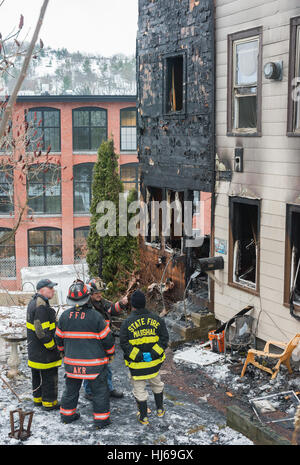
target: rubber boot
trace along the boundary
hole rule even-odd
[[[70,418],[61,415],[61,419],[62,423],[68,424],[73,422],[79,419],[80,417],[80,413],[78,413],[80,412],[76,413],[69,417]]]
[[[155,393],[154,395],[157,411],[157,416],[159,417],[163,417],[165,413],[165,411],[163,407],[163,392],[159,393]]]
[[[138,401],[136,398],[136,400],[138,407],[139,412],[138,413],[138,420],[141,424],[146,425],[150,424],[149,423],[147,416],[147,401],[142,401],[144,402]]]

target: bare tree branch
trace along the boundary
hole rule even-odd
[[[28,69],[35,45],[37,41],[43,21],[48,4],[50,0],[44,0],[40,13],[38,21],[32,38],[25,57],[21,71],[12,93],[7,104],[1,121],[0,128],[0,141],[3,136],[5,132],[6,127],[10,117],[11,117],[12,109],[16,101],[18,93],[27,74]]]

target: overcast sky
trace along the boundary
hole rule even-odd
[[[127,55],[135,54],[138,13],[138,0],[50,0],[40,35],[45,45],[55,48],[67,48],[70,52],[79,51],[100,54],[104,56],[110,56],[117,53],[122,53]],[[18,26],[20,14],[24,15],[24,33],[29,33],[27,38],[31,37],[43,0],[5,0],[0,9],[0,31],[3,37],[13,29]]]

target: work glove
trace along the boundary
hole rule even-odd
[[[115,355],[113,355],[109,357],[109,359],[108,363],[112,363],[113,359],[114,361]]]

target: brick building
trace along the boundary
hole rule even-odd
[[[72,264],[79,259],[78,251],[89,231],[92,172],[93,165],[97,159],[97,152],[102,140],[113,136],[116,151],[119,155],[120,173],[126,191],[138,184],[136,129],[136,96],[106,96],[42,95],[40,96],[19,96],[13,116],[13,128],[15,118],[24,117],[26,109],[28,121],[41,121],[41,125],[37,130],[43,141],[44,151],[51,144],[51,164],[59,165],[60,181],[50,185],[51,173],[51,165],[47,172],[21,183],[16,172],[14,176],[13,195],[14,200],[28,195],[29,205],[32,209],[30,215],[23,219],[16,232],[15,239],[1,245],[0,255],[1,259],[0,272],[2,288],[13,290],[22,288],[20,271],[22,267],[67,264]],[[7,190],[1,188],[0,205],[0,236],[15,225],[15,212],[12,203],[10,207],[3,196],[7,195]],[[8,181],[1,175],[0,184]],[[6,156],[3,151],[0,155]]]

